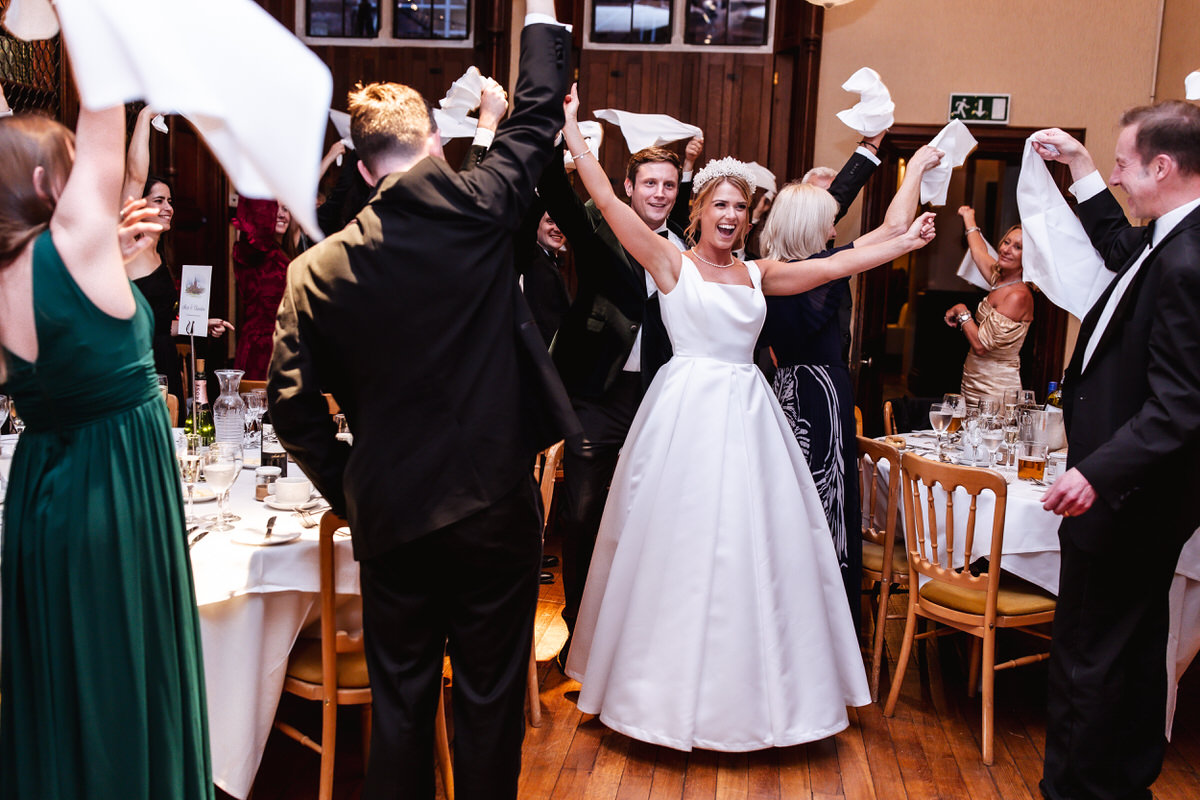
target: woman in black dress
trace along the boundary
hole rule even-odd
[[[860,622],[861,574],[860,519],[853,389],[848,369],[842,358],[838,309],[849,290],[849,278],[843,278],[798,295],[768,297],[763,342],[771,347],[778,366],[772,386],[805,456],[823,504],[842,571],[848,602],[857,627]],[[941,152],[925,146],[910,159],[904,182],[889,207],[883,225],[841,248],[827,247],[835,234],[834,221],[839,207],[827,190],[795,182],[784,187],[776,198],[762,236],[766,257],[791,261],[826,257],[850,247],[860,247],[895,236],[912,222],[917,212],[921,174],[940,160]]]

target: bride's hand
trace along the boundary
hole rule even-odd
[[[568,123],[576,122],[579,105],[578,90],[578,84],[576,82],[572,84],[570,92],[564,100],[564,113]]]

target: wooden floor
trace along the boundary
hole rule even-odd
[[[952,636],[930,646],[920,668],[914,663],[905,676],[903,693],[894,718],[884,719],[879,704],[850,710],[850,727],[833,738],[807,745],[742,754],[697,751],[687,754],[635,741],[605,728],[596,718],[579,713],[573,701],[580,684],[563,676],[552,661],[566,634],[561,618],[562,589],[559,580],[543,588],[535,628],[542,692],[543,726],[526,730],[519,797],[530,800],[598,800],[801,799],[825,800],[962,798],[1008,800],[1037,798],[1044,738],[1045,664],[999,673],[996,682],[995,764],[988,768],[979,761],[980,703],[966,696],[966,649]],[[1162,774],[1153,788],[1157,800],[1193,800],[1200,797],[1200,668],[1194,668],[1183,680],[1174,732]],[[298,800],[317,797],[317,756],[275,732],[271,738],[252,796],[253,800]],[[340,735],[335,797],[347,800],[361,796],[362,763],[356,710],[346,709]],[[280,713],[319,733],[315,704],[287,699]],[[904,623],[898,621],[889,628],[889,666],[893,668]],[[1002,642],[1000,648],[1022,646],[1020,639]]]

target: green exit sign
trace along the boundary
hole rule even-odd
[[[950,96],[948,121],[961,120],[967,123],[990,124],[1007,124],[1009,120],[1010,94],[975,94],[953,93]]]

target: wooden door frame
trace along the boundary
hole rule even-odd
[[[882,430],[882,390],[875,360],[883,357],[887,298],[888,269],[873,269],[857,276],[853,343],[850,366],[856,389],[856,402],[862,410],[868,430]],[[862,231],[870,230],[882,223],[888,205],[894,195],[900,159],[906,159],[941,130],[942,125],[897,125],[890,129],[879,150],[881,178],[868,182],[863,194]],[[1069,314],[1040,294],[1035,293],[1035,320],[1029,335],[1032,340],[1032,364],[1022,364],[1034,388],[1040,391],[1051,380],[1059,380],[1062,375]],[[989,128],[978,126],[971,129],[979,144],[970,158],[995,158],[1007,161],[1019,160],[1027,138],[1041,128],[1027,127]],[[1051,174],[1064,193],[1071,182],[1068,168],[1064,164],[1050,163]],[[1086,129],[1064,129],[1081,142],[1085,142]]]

